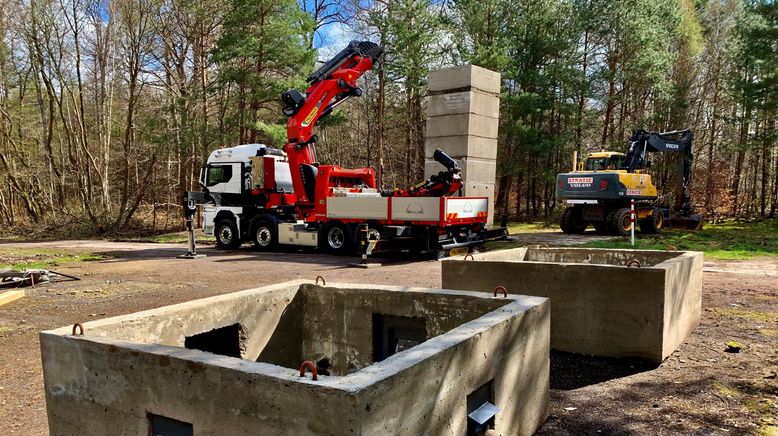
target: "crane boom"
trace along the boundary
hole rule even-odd
[[[290,90],[281,95],[285,106],[283,111],[289,118],[287,124],[287,142],[284,149],[288,156],[295,192],[301,204],[312,203],[315,196],[314,181],[318,174],[318,164],[315,151],[316,136],[313,132],[313,128],[318,120],[330,114],[335,107],[351,97],[361,95],[362,91],[357,85],[357,79],[372,68],[382,52],[382,48],[376,44],[368,41],[352,41],[349,45],[320,67],[308,77],[309,86],[304,97],[298,90]],[[362,171],[357,173],[343,174],[361,180],[368,186],[375,187],[375,181],[370,181],[371,171]]]

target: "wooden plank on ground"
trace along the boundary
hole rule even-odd
[[[25,295],[25,292],[21,290],[11,290],[5,291],[0,292],[0,306],[10,303],[17,300],[21,298]]]

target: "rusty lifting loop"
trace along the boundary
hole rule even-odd
[[[504,286],[497,286],[494,290],[494,292],[493,296],[496,297],[497,297],[498,290],[503,292],[503,298],[507,298],[508,295],[507,290]]]
[[[641,268],[641,264],[639,260],[635,259],[633,259],[626,262],[626,265],[628,268],[633,266],[634,264],[637,268]]]
[[[318,377],[318,372],[316,366],[312,361],[306,360],[307,361],[303,361],[300,367],[300,377],[304,377],[305,376],[306,368],[310,370],[312,374],[312,381],[317,381]]]
[[[678,250],[675,246],[671,245],[669,245],[666,247],[666,251],[668,251],[677,252]]]
[[[544,249],[549,249],[549,248],[548,244],[544,243],[542,243],[537,245],[537,248]]]
[[[79,335],[83,336],[84,334],[84,328],[82,324],[80,323],[75,323],[72,328],[72,335],[76,336],[76,330],[79,329],[80,331]]]
[[[468,257],[472,260],[474,260],[474,256],[471,254],[469,253],[465,255],[464,258],[465,262],[468,258]]]
[[[320,280],[324,286],[326,286],[326,282],[324,278],[323,277],[319,275],[320,276],[317,276],[314,283],[318,285]]]

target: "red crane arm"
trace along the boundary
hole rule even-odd
[[[318,165],[315,150],[316,135],[313,134],[313,127],[320,118],[329,114],[335,107],[351,97],[361,95],[361,89],[357,87],[357,79],[372,67],[383,50],[376,44],[365,41],[361,42],[353,41],[332,59],[325,63],[308,78],[309,85],[304,96],[294,89],[283,93],[282,99],[286,106],[283,111],[289,118],[287,124],[287,142],[284,149],[288,157],[295,193],[302,201],[311,200],[311,196],[305,194],[304,167]]]
[[[343,65],[328,78],[315,83],[307,88],[305,102],[294,116],[290,117],[287,124],[287,137],[290,144],[307,144],[312,135],[312,130],[318,119],[348,97],[361,94],[356,85],[356,81],[364,73],[372,68],[373,63],[372,59],[355,55],[349,60],[353,61]],[[330,102],[334,99],[336,100],[331,108]]]

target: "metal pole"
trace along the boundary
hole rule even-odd
[[[635,246],[635,226],[636,228],[635,221],[635,200],[633,199],[631,200],[630,201],[630,220],[631,224],[630,237],[631,246]]]

